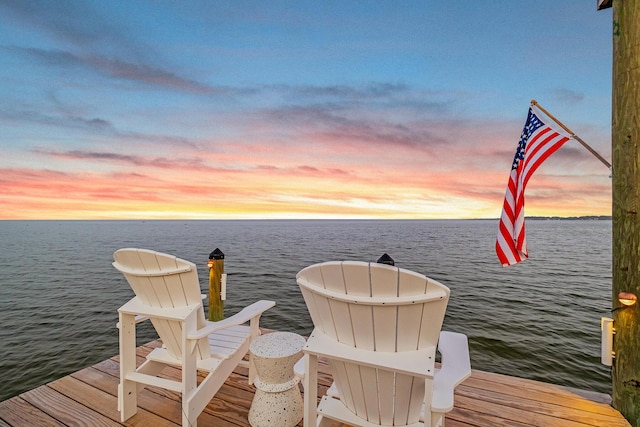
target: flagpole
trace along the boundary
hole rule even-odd
[[[612,169],[612,165],[591,147],[566,126],[552,115],[539,104],[538,104],[536,100],[531,100],[531,105],[536,106],[549,117],[553,120],[567,132],[570,134],[571,138],[575,139],[580,143],[592,154],[597,158],[606,166],[611,170]]]

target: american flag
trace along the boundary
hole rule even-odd
[[[530,106],[527,119],[521,135],[512,165],[501,216],[496,244],[496,253],[503,266],[513,265],[527,258],[528,254],[526,243],[524,207],[525,201],[524,192],[529,179],[540,165],[569,139],[567,135],[542,122],[539,118],[539,114],[535,106]]]

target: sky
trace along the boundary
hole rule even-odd
[[[0,0],[0,219],[250,219],[331,218],[436,219],[499,218],[510,169],[532,98],[610,161],[611,152],[612,9],[596,11],[596,0],[358,1],[196,1]],[[541,166],[527,185],[526,216],[611,215],[611,182],[608,168],[572,139]]]

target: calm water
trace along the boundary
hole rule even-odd
[[[0,221],[0,401],[113,356],[118,353],[117,308],[133,296],[122,276],[111,265],[114,250],[124,247],[141,247],[167,252],[198,263],[202,292],[208,292],[207,255],[218,246],[225,254],[225,271],[228,275],[227,315],[258,299],[274,299],[278,305],[263,316],[262,326],[308,335],[313,327],[294,278],[297,271],[313,263],[334,260],[376,261],[384,252],[396,259],[396,265],[425,274],[449,286],[452,292],[443,329],[465,333],[469,338],[473,368],[610,393],[609,368],[600,365],[600,317],[611,314],[611,221],[527,221],[530,259],[513,267],[501,268],[493,251],[498,220],[470,221],[28,221]],[[139,333],[141,343],[157,337],[148,326]]]

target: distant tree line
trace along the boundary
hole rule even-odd
[[[612,216],[573,216],[569,217],[549,216],[527,216],[526,219],[529,220],[612,220]]]

